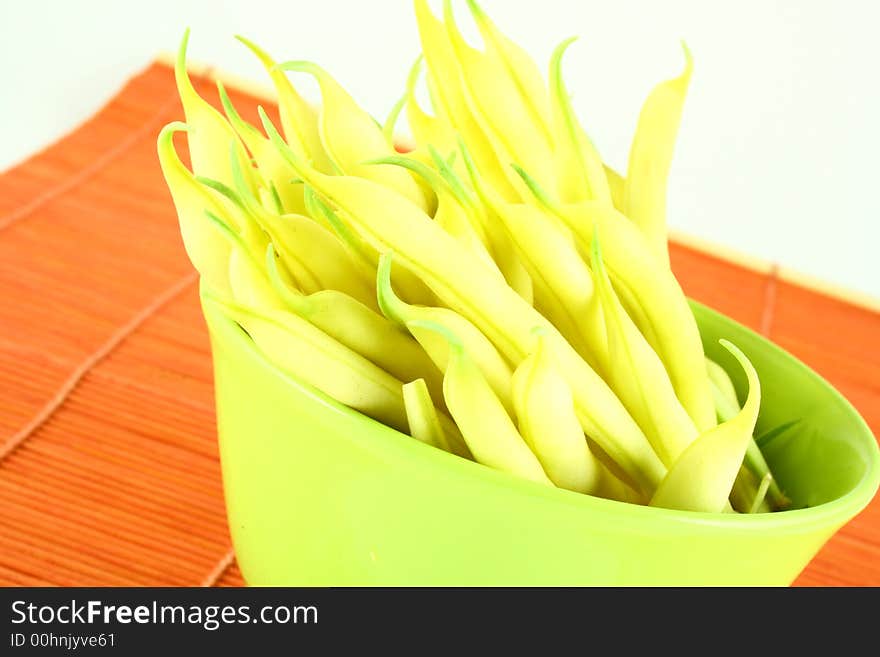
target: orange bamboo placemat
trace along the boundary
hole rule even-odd
[[[56,144],[0,177],[0,502],[0,585],[242,585],[227,532],[216,444],[209,346],[198,303],[196,278],[182,248],[173,207],[157,163],[154,140],[162,124],[182,117],[170,68],[157,62],[133,80],[95,117]],[[880,313],[792,283],[779,276],[776,269],[757,271],[678,243],[672,247],[673,266],[689,295],[764,333],[821,372],[857,406],[876,434],[880,432],[880,355],[874,346],[880,334]],[[880,502],[876,502],[830,541],[797,581],[806,585],[880,585]],[[254,122],[256,98],[230,89],[233,102]],[[214,102],[217,98],[209,70],[193,78],[199,91]]]

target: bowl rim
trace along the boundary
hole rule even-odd
[[[800,533],[819,526],[826,527],[836,522],[842,526],[869,504],[880,485],[880,450],[869,426],[848,400],[820,375],[778,345],[725,315],[693,300],[688,301],[698,312],[717,316],[752,334],[780,355],[792,361],[809,376],[815,377],[843,410],[855,418],[860,430],[857,441],[871,444],[861,446],[871,460],[858,483],[842,496],[813,507],[759,514],[712,513],[676,510],[622,502],[542,485],[455,455],[420,442],[339,402],[307,383],[278,368],[267,359],[242,328],[205,295],[205,285],[200,290],[202,310],[212,341],[212,359],[215,352],[213,341],[218,338],[231,347],[241,349],[254,364],[284,382],[334,415],[365,427],[365,432],[348,432],[349,440],[358,441],[367,436],[369,450],[390,450],[389,454],[404,460],[422,460],[427,465],[432,461],[465,477],[476,477],[491,485],[504,487],[514,494],[545,498],[550,503],[579,506],[587,511],[613,515],[616,521],[637,524],[662,524],[671,527],[711,528],[759,533],[771,529],[777,534]]]

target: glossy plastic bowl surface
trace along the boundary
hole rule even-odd
[[[229,524],[240,569],[250,585],[785,585],[791,583],[830,536],[868,504],[879,485],[880,458],[875,438],[852,406],[824,380],[784,351],[739,324],[700,305],[693,305],[708,354],[733,372],[740,372],[717,342],[724,336],[748,354],[761,376],[763,395],[758,431],[797,419],[798,424],[766,445],[765,454],[783,488],[801,509],[773,514],[701,514],[628,505],[534,484],[426,446],[343,406],[274,368],[237,325],[203,300],[213,352],[220,451]],[[745,380],[735,379],[741,394]]]

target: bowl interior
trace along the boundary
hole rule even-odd
[[[797,359],[759,335],[728,318],[692,301],[692,307],[698,322],[707,356],[718,362],[730,373],[741,401],[745,398],[747,384],[745,375],[731,354],[718,343],[723,337],[737,344],[748,356],[758,371],[762,389],[761,409],[756,430],[757,436],[775,429],[782,429],[761,446],[763,453],[782,488],[792,500],[794,508],[816,507],[844,497],[864,487],[864,493],[872,496],[878,482],[878,458],[876,442],[869,428],[848,401],[827,382]]]

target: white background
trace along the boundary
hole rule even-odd
[[[543,70],[554,45],[573,33],[582,37],[566,54],[566,78],[580,116],[606,160],[623,170],[641,102],[654,83],[678,74],[682,63],[678,40],[687,39],[697,61],[669,187],[670,227],[880,298],[880,64],[880,3],[865,1],[775,1],[741,0],[737,2],[625,0],[585,1],[542,0],[525,2],[483,0],[483,5],[499,26],[534,55]],[[240,32],[261,44],[278,59],[313,59],[327,67],[371,113],[383,119],[402,91],[408,67],[419,49],[412,9],[408,0],[277,0],[218,1],[0,0],[0,169],[5,169],[79,125],[159,52],[175,50],[184,26],[193,27],[189,57],[264,83],[269,83],[255,59],[231,36]],[[460,22],[470,28],[465,4],[458,0]]]

